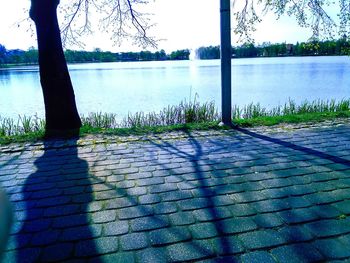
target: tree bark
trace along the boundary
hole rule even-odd
[[[74,92],[63,50],[57,16],[57,7],[60,0],[31,0],[30,18],[35,22],[37,34],[39,56],[40,78],[43,94],[45,106],[46,132],[46,136],[64,135],[68,133],[77,133],[81,126],[81,122],[76,105]]]

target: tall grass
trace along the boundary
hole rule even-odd
[[[200,103],[196,99],[193,101],[182,101],[179,105],[169,106],[158,112],[149,112],[151,113],[138,112],[134,114],[129,114],[120,123],[116,114],[108,113],[90,113],[89,115],[81,117],[83,126],[90,128],[106,129],[143,127],[162,126],[180,124],[195,123],[214,122],[220,120],[220,115],[214,102]],[[232,111],[232,120],[247,119],[253,119],[259,117],[270,117],[285,116],[309,113],[322,113],[350,111],[350,99],[344,99],[340,101],[330,100],[325,101],[317,100],[311,102],[305,101],[298,105],[291,99],[283,105],[268,109],[262,106],[258,103],[251,103],[243,107],[233,106]],[[16,120],[9,118],[2,118],[0,115],[0,137],[26,134],[34,132],[44,132],[45,128],[45,121],[36,115],[32,117],[21,116]]]
[[[277,106],[270,109],[261,106],[260,103],[255,104],[251,103],[241,108],[238,106],[234,106],[232,110],[232,119],[251,119],[259,117],[265,117],[269,116],[273,117],[280,116],[284,116],[300,114],[313,113],[326,113],[333,112],[350,111],[350,99],[344,99],[337,102],[336,100],[329,100],[325,101],[321,100],[317,100],[310,102],[306,100],[299,105],[296,104],[294,100],[290,100],[282,106]]]
[[[215,121],[219,119],[219,114],[215,105],[214,102],[210,102],[201,104],[196,101],[182,101],[179,105],[173,106],[169,106],[157,113],[155,112],[146,113],[142,112],[138,112],[134,114],[130,114],[121,122],[121,126],[129,128],[135,127],[156,126],[160,126],[180,124],[193,123],[201,123],[206,122]]]
[[[44,132],[45,126],[45,121],[37,116],[37,115],[29,117],[27,116],[19,116],[17,120],[15,121],[14,119],[10,118],[2,118],[0,115],[0,136],[5,136],[18,135],[30,133],[35,132]]]

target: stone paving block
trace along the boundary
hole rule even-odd
[[[231,217],[231,215],[230,210],[226,207],[210,207],[212,208],[207,208],[195,210],[194,209],[193,214],[198,221],[201,222],[212,221],[220,219],[223,219]]]
[[[94,199],[98,201],[101,200],[105,200],[112,199],[117,197],[124,196],[127,194],[123,192],[122,194],[115,190],[110,190],[108,191],[103,191],[94,193]],[[85,203],[90,201],[92,200],[84,199],[80,202],[84,202]],[[86,197],[91,199],[91,196],[88,196]],[[77,202],[79,201],[74,201]]]
[[[291,197],[280,199],[282,202],[286,202],[288,204],[290,208],[301,208],[308,207],[312,206],[312,203],[311,203],[306,199],[302,197],[298,196],[299,197]]]
[[[350,233],[350,224],[344,220],[339,220],[334,219],[330,220],[322,220],[311,223],[309,223],[305,225],[310,232],[317,237],[328,237],[335,236],[337,235]]]
[[[322,192],[332,191],[337,189],[337,186],[332,182],[334,181],[329,181],[331,182],[322,182],[312,183],[313,186],[317,192],[321,192],[324,191]]]
[[[31,198],[34,199],[42,199],[51,197],[55,197],[60,196],[63,192],[63,190],[59,189],[49,189],[51,190],[46,189],[45,190],[37,191],[36,191],[31,194]]]
[[[318,219],[318,217],[311,209],[307,208],[298,208],[300,209],[295,209],[278,212],[278,215],[288,224],[293,224],[309,222]]]
[[[250,192],[245,192],[232,194],[228,195],[236,202],[234,203],[244,203],[255,202],[268,199],[267,198],[267,197],[263,195],[260,191],[248,191]]]
[[[298,185],[287,187],[286,188],[288,189],[286,189],[289,193],[290,195],[295,196],[303,196],[309,194],[311,194],[317,192],[317,190],[313,188],[311,184],[309,185]]]
[[[181,176],[168,176],[166,177],[165,178],[165,183],[178,183],[184,181],[184,178]],[[186,180],[188,180],[188,177],[186,177]]]
[[[163,184],[165,182],[164,178],[160,177],[151,177],[153,178],[140,179],[136,180],[136,184],[139,186],[147,186]]]
[[[38,219],[40,220],[35,220],[27,222],[23,227],[23,229],[25,232],[29,232],[31,233],[44,231],[50,228],[51,224],[52,224],[52,220],[50,219]]]
[[[130,224],[132,231],[136,231],[136,232],[140,231],[144,231],[153,230],[155,229],[167,227],[169,225],[168,220],[169,219],[165,216],[153,215],[155,216],[137,218],[130,221]]]
[[[115,183],[125,180],[125,176],[123,175],[111,175],[107,177],[106,180],[109,183]]]
[[[102,237],[92,240],[86,240],[78,242],[75,247],[75,256],[80,257],[94,256],[100,254],[105,254],[115,252],[118,250],[118,238],[114,237]]]
[[[271,254],[281,263],[288,263],[313,262],[318,262],[324,260],[324,258],[312,245],[304,243],[301,244],[291,245],[290,245],[279,247],[271,250]]]
[[[62,234],[60,236],[60,240],[65,241],[75,241],[100,237],[102,232],[102,227],[103,226],[94,224],[95,225],[81,226],[80,226],[72,228],[66,228],[62,230]]]
[[[10,251],[6,253],[2,259],[4,263],[11,262],[16,262],[17,258],[24,259],[26,260],[24,262],[32,263],[36,262],[40,262],[40,254],[42,253],[42,249],[40,248],[25,248],[15,251]]]
[[[294,185],[303,185],[308,184],[312,182],[312,178],[308,175],[303,175],[299,176],[291,177],[289,179],[293,184]]]
[[[63,189],[63,195],[75,195],[82,194],[85,192],[86,188],[86,186],[75,186],[75,183],[71,181],[67,182],[68,181],[64,181],[64,182],[56,184],[56,186]]]
[[[305,195],[305,198],[313,204],[315,205],[319,205],[333,203],[337,201],[338,201],[333,195],[331,192],[319,192],[313,194]]]
[[[209,187],[204,188],[194,189],[190,190],[195,198],[208,197],[212,197],[216,195],[214,190],[215,188],[214,189]]]
[[[129,232],[129,225],[128,221],[118,221],[117,219],[117,221],[105,224],[103,224],[104,231],[104,235],[107,236],[113,236],[125,234]]]
[[[254,221],[250,218],[246,218],[240,217],[242,218],[232,218],[219,221],[215,223],[220,232],[226,234],[234,234],[241,233],[254,230],[258,228],[258,227]]]
[[[266,214],[261,214],[257,215],[254,217],[254,221],[259,227],[266,228],[272,228],[280,226],[284,224],[283,220],[277,215],[273,213],[264,213]]]
[[[348,188],[344,189],[340,189],[342,188],[340,187],[335,186],[336,189],[331,192],[331,193],[337,201],[344,201],[342,200],[350,199],[350,189]]]
[[[314,206],[309,209],[311,209],[313,213],[317,214],[320,218],[327,219],[335,218],[341,215],[341,212],[332,205],[317,205],[319,206]]]
[[[231,205],[235,203],[234,200],[227,195],[217,195],[219,196],[214,196],[210,198],[208,198],[208,200],[212,205],[217,207],[220,206],[224,206]]]
[[[287,242],[278,232],[271,230],[258,230],[260,231],[255,231],[238,235],[238,238],[242,241],[244,246],[249,249],[263,249],[280,245],[286,244]]]
[[[181,182],[177,184],[179,189],[182,190],[191,190],[195,189],[197,190],[196,188],[200,188],[198,190],[202,190],[201,184],[197,181],[184,181],[186,182]],[[174,188],[173,190],[175,190]]]
[[[243,254],[240,258],[242,263],[263,263],[261,262],[268,263],[276,263],[275,259],[271,256],[271,254],[265,251],[257,251],[255,252],[251,252]]]
[[[142,205],[152,204],[159,203],[161,200],[160,196],[156,194],[151,194],[147,195],[143,195],[139,197],[138,203]]]
[[[277,179],[272,179],[260,181],[260,184],[266,188],[266,189],[273,188],[279,188],[293,185],[289,179],[283,179],[279,178]]]
[[[193,224],[195,221],[193,214],[190,210],[189,212],[180,212],[174,213],[169,215],[170,223],[173,225],[177,226]],[[198,211],[197,209],[196,211]]]
[[[71,198],[67,196],[58,196],[60,197],[56,197],[41,199],[36,202],[36,207],[39,208],[53,207],[62,205],[67,204],[71,202]]]
[[[158,204],[155,204],[153,207],[155,215],[156,214],[167,214],[177,212],[178,209],[176,203],[170,202],[162,202]]]
[[[122,249],[125,250],[134,250],[144,248],[148,246],[149,244],[148,239],[145,233],[130,233],[132,234],[127,234],[120,237],[120,241]]]
[[[278,229],[279,234],[287,241],[291,243],[308,241],[312,240],[314,237],[306,228],[301,225],[297,226],[288,226]]]
[[[178,201],[179,208],[185,211],[188,210],[192,210],[196,209],[205,208],[211,206],[211,203],[209,199],[205,198],[191,198],[193,199]]]
[[[239,240],[234,236],[218,236],[218,237],[210,239],[209,241],[211,241],[213,245],[214,251],[215,249],[216,254],[220,255],[224,255],[235,254],[244,252],[244,248],[240,240]]]
[[[257,213],[255,209],[249,204],[236,204],[228,207],[233,216],[238,217],[254,215]]]
[[[327,167],[328,168],[334,171],[340,171],[347,170],[349,169],[349,165],[345,164],[337,163],[333,163],[335,164],[328,164]]]
[[[54,218],[53,220],[52,227],[57,228],[64,228],[77,226],[86,225],[89,223],[88,215],[86,214],[80,214],[76,215],[72,215]],[[40,220],[41,223],[44,220]]]
[[[189,226],[189,231],[190,229],[193,238],[196,239],[202,239],[214,237],[218,235],[218,233],[217,226],[214,224],[216,223],[199,223]]]
[[[132,252],[116,252],[118,253],[114,253],[98,256],[100,257],[93,258],[88,261],[90,263],[101,263],[101,261],[104,263],[132,263],[136,262],[135,260],[134,253]]]
[[[338,202],[331,205],[333,206],[337,209],[342,213],[348,215],[350,215],[350,200],[344,200],[346,201]]]
[[[101,211],[103,207],[103,202],[99,201],[97,201],[89,203],[87,207],[85,208],[85,212],[89,212],[93,213],[94,212]]]
[[[126,189],[126,193],[125,195],[130,198],[131,197],[137,198],[137,196],[146,195],[148,192],[147,187],[134,187]]]
[[[119,198],[115,198],[108,200],[104,201],[105,207],[105,209],[116,209],[129,207],[137,205],[137,201],[136,198],[130,197],[132,198],[126,197],[123,197]]]
[[[176,201],[180,200],[189,199],[193,197],[192,192],[190,191],[183,190],[179,191],[173,191],[160,194],[162,201]]]
[[[136,186],[136,182],[133,180],[134,181],[128,180],[125,180],[115,183],[116,188],[119,189],[128,189],[132,188]]]
[[[242,183],[234,188],[233,189],[236,192],[251,191],[256,191],[263,190],[264,188],[264,186],[259,182],[253,181],[255,182],[250,182]],[[229,193],[233,193],[235,192],[234,191],[230,191],[232,192],[226,192]]]
[[[49,245],[54,243],[57,241],[60,234],[60,231],[56,230],[45,230],[47,231],[43,231],[33,234],[30,244],[33,246],[40,246]]]
[[[346,234],[348,235],[344,235],[340,237],[339,236],[339,240],[344,244],[348,246],[350,246],[350,234]]]
[[[148,216],[153,214],[153,210],[152,207],[148,206],[143,206],[137,205],[139,206],[135,206],[121,209],[118,210],[118,217],[121,219],[132,219],[134,218]]]
[[[155,246],[160,246],[177,242],[184,241],[191,239],[191,235],[187,227],[169,227],[169,228],[154,230],[149,233],[149,236],[151,244]]]
[[[167,254],[169,263],[170,262],[177,262],[192,261],[210,257],[214,255],[214,251],[211,245],[208,241],[199,241],[195,241],[187,242],[170,245],[166,247]]]
[[[340,240],[336,239],[321,239],[323,240],[318,240],[314,242],[313,243],[314,246],[324,255],[326,259],[330,260],[331,259],[340,259],[349,258],[350,256],[350,251],[349,246],[341,242]]]
[[[238,263],[240,262],[238,258],[238,257],[232,255],[230,256],[222,256],[203,260],[195,261],[198,263]]]
[[[105,223],[113,221],[116,219],[116,211],[112,210],[105,210],[107,211],[102,211],[96,212],[91,215],[92,221],[95,223]]]
[[[44,248],[43,251],[41,258],[41,261],[44,262],[64,261],[69,259],[71,258],[73,254],[74,244],[70,243],[59,243],[61,244],[57,244],[49,246]]]
[[[157,185],[149,186],[149,193],[154,194],[167,192],[171,191],[178,190],[178,188],[177,184],[173,183],[166,183],[168,184]]]
[[[290,207],[288,203],[281,201],[283,200],[274,199],[266,200],[252,203],[251,206],[257,211],[261,213],[279,212],[277,211],[279,211],[288,209]]]
[[[167,261],[167,257],[166,252],[164,248],[148,248],[137,252],[136,255],[138,262],[147,263],[166,263]],[[126,262],[128,261],[123,261]]]

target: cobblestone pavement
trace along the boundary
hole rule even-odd
[[[0,147],[0,184],[7,194],[12,204],[14,219],[8,244],[3,257],[3,262],[45,262],[53,261],[78,262],[177,262],[191,261],[212,262],[306,262],[321,261],[350,262],[350,124],[344,124],[339,126],[309,128],[275,132],[271,129],[240,129],[231,131],[187,132],[140,137],[94,137],[77,140],[51,142]]]

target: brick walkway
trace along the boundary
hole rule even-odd
[[[14,220],[3,262],[42,262],[53,261],[76,262],[175,262],[192,261],[215,262],[309,262],[317,261],[350,260],[350,124],[331,127],[300,129],[276,133],[272,130],[239,130],[220,132],[177,133],[163,136],[118,138],[114,137],[84,139],[77,141],[58,141],[41,144],[0,147],[0,185],[7,193],[14,210]]]

